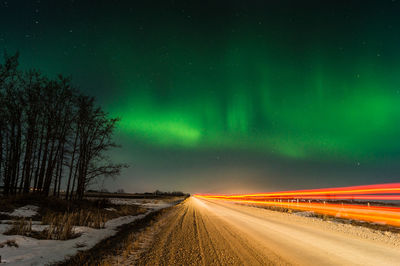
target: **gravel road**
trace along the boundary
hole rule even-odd
[[[313,218],[300,216],[230,203],[222,201],[207,200],[191,197],[181,204],[175,207],[160,232],[156,235],[152,245],[138,260],[138,265],[400,265],[399,234],[377,232],[371,229],[323,221]]]

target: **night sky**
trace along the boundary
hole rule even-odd
[[[113,152],[116,161],[130,163],[130,167],[115,181],[105,182],[111,191],[122,187],[127,191],[182,190],[188,192],[250,192],[394,182],[400,179],[400,2],[380,0],[372,1],[167,1],[68,1],[56,0],[26,1],[10,0],[0,2],[0,50],[21,51],[21,63],[24,68],[37,67],[50,76],[60,73],[72,76],[75,84],[84,92],[95,97],[109,114],[123,118],[115,138],[123,147]]]

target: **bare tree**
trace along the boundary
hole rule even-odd
[[[95,103],[94,98],[82,95],[72,86],[71,79],[60,75],[55,79],[48,79],[37,70],[23,71],[18,70],[18,54],[11,56],[5,55],[4,63],[0,65],[0,179],[4,187],[4,194],[28,193],[32,191],[48,196],[53,188],[52,195],[59,196],[62,185],[66,186],[66,199],[82,199],[87,186],[92,182],[102,176],[117,176],[125,165],[112,163],[106,152],[117,146],[112,140],[112,134],[119,119],[111,118]]]

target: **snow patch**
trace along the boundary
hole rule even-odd
[[[38,214],[38,211],[39,207],[37,206],[31,205],[27,205],[25,206],[24,206],[14,210],[13,212],[0,212],[0,214],[3,214],[8,215],[14,217],[20,217],[29,218],[34,216]]]
[[[112,204],[121,205],[139,205],[146,208],[153,210],[158,210],[160,209],[169,207],[177,204],[180,201],[165,201],[158,199],[130,199],[112,198],[114,199],[110,199]]]
[[[115,234],[118,227],[124,224],[130,223],[145,216],[151,212],[147,212],[147,213],[135,216],[125,216],[107,221],[104,229],[97,229],[81,226],[74,227],[74,232],[82,234],[78,237],[73,239],[63,241],[59,240],[39,240],[24,236],[14,235],[12,236],[0,234],[0,243],[10,240],[15,240],[19,247],[10,247],[6,246],[0,249],[0,254],[2,258],[2,264],[23,265],[44,265],[64,260],[66,257],[75,255],[77,251],[89,249],[102,240]],[[5,232],[10,225],[4,224],[0,224],[0,232]],[[35,225],[33,229],[39,231],[44,230],[46,226]]]
[[[295,212],[294,214],[298,216],[305,217],[312,217],[314,214],[314,212],[310,211],[304,211],[302,212]]]

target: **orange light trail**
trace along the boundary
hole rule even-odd
[[[371,200],[400,201],[400,183],[394,183],[390,184],[382,184],[363,186],[307,190],[287,191],[280,192],[234,195],[209,195],[199,194],[194,196],[204,198],[222,200],[240,203],[256,205],[281,207],[304,211],[311,211],[316,213],[345,218],[385,224],[396,226],[400,226],[400,207],[374,206],[367,202],[355,204],[340,204],[328,201],[331,200]],[[321,203],[320,200],[329,200]]]
[[[247,198],[255,200],[259,200],[280,199],[303,199],[324,200],[379,200],[392,201],[396,201],[400,200],[400,195],[330,195],[326,196],[320,195],[322,196],[314,195],[307,195],[303,196],[284,196],[274,197],[252,196],[247,196],[242,198]],[[240,198],[236,196],[234,197],[228,197],[231,199],[238,198]]]

